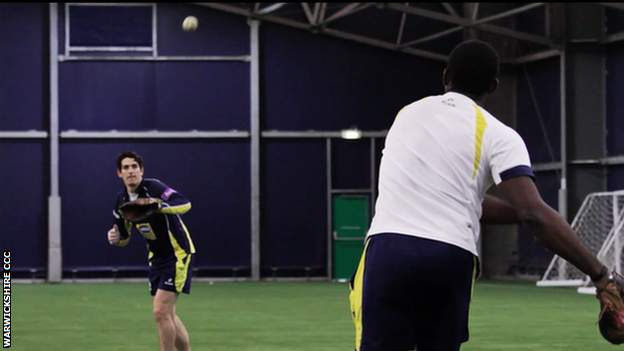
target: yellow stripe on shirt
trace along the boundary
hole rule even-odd
[[[481,158],[482,146],[483,135],[486,128],[487,124],[483,115],[481,111],[477,105],[473,105],[476,111],[476,121],[475,144],[475,148],[474,167],[473,171],[472,180],[476,178],[477,173],[480,163]]]
[[[160,213],[165,214],[173,215],[177,214],[179,215],[183,214],[187,212],[191,209],[191,204],[190,202],[183,205],[176,206],[170,207],[169,206],[163,207],[159,210]]]
[[[360,258],[353,280],[352,285],[349,286],[350,290],[349,296],[351,313],[355,328],[355,350],[359,351],[361,342],[362,332],[362,307],[363,285],[363,276],[365,268],[366,254],[369,240],[367,240]]]

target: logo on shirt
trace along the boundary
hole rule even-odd
[[[167,200],[170,196],[171,194],[175,192],[175,190],[169,188],[162,194],[161,198],[164,200]]]
[[[146,234],[151,232],[151,229],[149,225],[140,225],[136,228],[143,234]]]
[[[455,107],[456,107],[456,104],[455,104],[453,99],[451,98],[446,99],[448,100],[442,100],[442,103],[448,106]]]

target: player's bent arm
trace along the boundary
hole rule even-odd
[[[508,203],[494,196],[487,194],[485,194],[482,205],[482,215],[480,221],[489,224],[520,224],[521,221],[516,210]]]
[[[542,245],[575,266],[594,280],[602,274],[604,266],[587,248],[574,233],[568,223],[553,209],[543,201],[532,179],[526,176],[519,176],[504,181],[498,184],[498,188],[516,211],[523,222]]]
[[[175,215],[176,214],[180,215],[185,213],[189,211],[191,208],[191,203],[189,202],[179,205],[175,206],[171,206],[167,203],[163,202],[162,204],[161,202],[161,207],[159,210],[160,213],[167,214],[171,214]]]
[[[187,212],[191,209],[191,202],[187,198],[180,194],[175,192],[168,197],[167,201],[160,201],[160,206],[159,212],[165,214],[179,215],[183,214]]]

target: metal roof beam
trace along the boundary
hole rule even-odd
[[[472,3],[473,5],[471,13],[469,14],[469,18],[473,21],[477,19],[479,10],[479,3]]]
[[[507,11],[503,12],[477,20],[472,21],[471,24],[472,26],[485,23],[515,15],[520,13],[525,12],[538,7],[544,6],[547,3],[532,3],[527,5],[523,6]]]
[[[401,49],[395,44],[359,35],[344,32],[329,28],[325,28],[322,32],[329,35],[349,40],[367,44],[387,49],[393,50],[397,50],[417,56],[444,62],[448,61],[448,56],[430,52],[428,51],[411,48],[405,48]]]
[[[327,35],[362,43],[391,50],[396,50],[416,56],[444,62],[448,61],[448,56],[443,55],[423,50],[411,48],[400,48],[395,44],[359,35],[344,32],[329,28],[324,28],[321,32]],[[249,17],[253,16],[252,12],[238,7],[216,3],[194,3],[197,5]],[[261,17],[263,21],[271,22],[285,25],[301,29],[312,30],[314,26],[300,22],[270,15]]]
[[[602,42],[605,43],[610,43],[624,40],[624,32],[619,32],[606,36]]]
[[[407,14],[406,13],[402,13],[401,18],[401,20],[398,34],[396,42],[396,45],[400,45],[402,40],[406,19]],[[410,3],[406,3],[407,6]]]
[[[332,15],[321,23],[319,24],[321,25],[329,23],[336,20],[340,18],[351,14],[355,12],[356,8],[362,3],[349,3],[351,4],[347,5],[337,12]]]
[[[467,28],[471,27],[483,31],[532,42],[549,46],[553,45],[550,39],[548,38],[521,32],[507,28],[494,25],[484,24],[488,22],[517,14],[543,5],[546,3],[535,3],[527,5],[508,11],[484,18],[479,20],[473,21],[469,19],[459,18],[453,16],[419,8],[404,5],[397,3],[388,3],[384,5],[386,8],[404,12],[410,14],[428,18],[442,21],[448,23],[455,24]],[[454,31],[460,29],[452,29]]]
[[[327,7],[327,3],[320,3],[320,11],[317,15],[315,23],[317,25],[323,22],[325,18],[325,15]]]
[[[275,3],[273,4],[268,6],[263,9],[259,10],[260,11],[257,10],[255,14],[258,15],[265,15],[275,11],[287,4],[288,3]]]
[[[427,36],[417,39],[410,41],[400,45],[401,48],[410,46],[437,39],[444,36],[460,31],[465,30],[463,29],[465,28],[460,26],[443,31]]]
[[[476,29],[512,38],[519,39],[527,41],[552,47],[554,46],[553,42],[549,39],[545,37],[525,33],[503,27],[486,24],[483,24],[475,26]]]
[[[390,9],[404,12],[410,14],[437,20],[457,25],[466,26],[470,24],[469,20],[463,18],[445,14],[420,8],[413,7],[398,3],[384,3],[383,7]]]
[[[460,17],[459,14],[458,14],[450,3],[442,3],[442,4],[449,13],[454,17]]]
[[[310,25],[313,25],[314,23],[315,18],[308,4],[309,3],[301,3],[302,7]]]
[[[511,60],[509,63],[516,64],[532,62],[544,59],[561,55],[561,50],[552,49],[535,53],[519,57]]]
[[[607,7],[616,8],[614,9],[624,10],[624,3],[595,3],[598,5],[602,5]]]

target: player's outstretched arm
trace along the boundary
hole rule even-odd
[[[519,176],[501,182],[497,187],[517,212],[520,219],[525,224],[540,243],[550,250],[575,266],[594,280],[599,280],[595,285],[599,287],[606,282],[606,277],[598,279],[604,272],[604,266],[587,248],[579,239],[561,215],[543,201],[532,179],[526,176]]]
[[[516,210],[508,203],[494,196],[487,194],[485,194],[482,206],[482,215],[480,221],[489,224],[520,224],[521,221]]]

